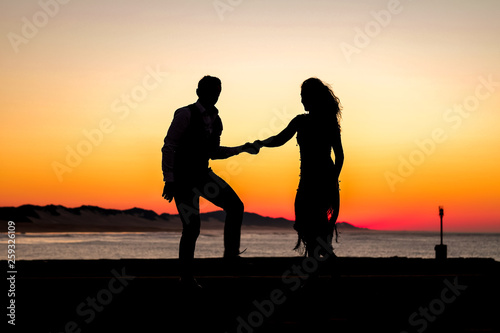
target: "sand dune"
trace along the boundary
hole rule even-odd
[[[16,222],[16,228],[18,232],[69,232],[102,231],[181,231],[181,222],[178,215],[158,214],[154,211],[137,208],[123,210],[109,209],[93,206],[83,206],[75,208],[69,208],[58,205],[39,206],[31,205],[25,205],[17,207],[0,207],[0,220],[3,224],[11,220]],[[265,217],[254,213],[245,212],[243,222],[243,228],[256,229],[276,229],[293,231],[293,221],[282,218]],[[208,212],[201,215],[203,229],[213,229],[218,230],[223,228],[225,215],[223,211]],[[340,227],[344,229],[359,229],[347,223],[340,223]]]

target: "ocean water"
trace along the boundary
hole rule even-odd
[[[16,260],[86,259],[165,258],[177,258],[180,233],[162,232],[148,232],[146,233],[57,233],[45,234],[29,233],[16,235]],[[410,257],[435,258],[434,245],[439,243],[439,235],[435,233],[423,232],[352,231],[344,231],[339,238],[339,243],[334,243],[335,253],[342,257]],[[292,250],[296,241],[296,234],[291,232],[242,231],[241,250],[247,249],[243,257],[282,257],[299,256],[297,252]],[[493,258],[500,262],[500,234],[445,233],[444,243],[448,245],[448,257],[472,257]],[[197,242],[195,258],[221,257],[223,253],[223,240],[222,231],[202,232]],[[2,246],[7,250],[7,235],[2,234],[0,238]]]

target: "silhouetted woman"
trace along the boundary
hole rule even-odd
[[[336,222],[339,211],[339,195],[338,180],[343,164],[344,156],[340,132],[341,104],[329,86],[316,78],[309,78],[301,85],[301,100],[307,113],[296,116],[282,132],[265,140],[255,142],[256,146],[267,147],[277,147],[287,143],[297,132],[297,141],[300,148],[300,180],[295,200],[295,221],[294,228],[298,234],[298,240],[294,250],[304,251],[305,256],[324,255],[328,252],[333,254],[332,244],[333,232],[337,236]],[[335,164],[333,161],[331,155],[332,147],[335,155]],[[324,244],[328,244],[328,248],[326,250]]]

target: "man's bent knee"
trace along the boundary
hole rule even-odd
[[[231,205],[228,205],[225,210],[227,214],[239,214],[243,215],[244,210],[244,206],[243,202],[239,199],[238,200],[231,203]]]

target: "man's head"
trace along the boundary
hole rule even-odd
[[[199,82],[196,92],[199,98],[201,104],[205,107],[213,107],[217,103],[219,96],[221,92],[221,81],[219,78],[207,75],[202,78]]]

